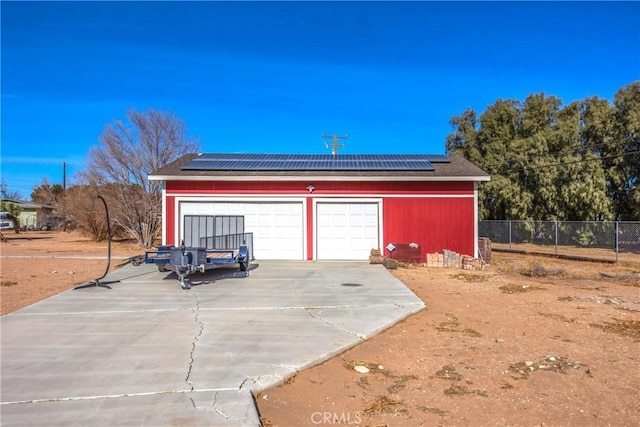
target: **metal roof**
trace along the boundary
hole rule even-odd
[[[223,170],[232,171],[396,171],[432,171],[436,169],[431,162],[449,163],[449,159],[443,155],[411,154],[347,154],[341,155],[319,154],[255,154],[209,153],[198,156],[180,168],[185,171],[219,171]]]

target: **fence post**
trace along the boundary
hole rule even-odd
[[[555,225],[555,254],[558,255],[558,220],[554,221]]]
[[[509,231],[509,250],[511,250],[512,233],[512,229],[511,225],[512,221],[510,220],[508,221]]]
[[[619,246],[619,221],[616,221],[615,234],[615,256],[616,254],[615,260],[616,264],[618,262]]]

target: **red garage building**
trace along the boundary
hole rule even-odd
[[[429,155],[378,155],[242,154],[221,153],[217,154],[190,154],[152,173],[148,179],[163,181],[163,245],[177,245],[184,237],[184,216],[203,215],[243,215],[245,231],[253,233],[253,249],[256,260],[278,259],[289,260],[367,260],[372,249],[383,249],[390,243],[414,243],[420,246],[422,262],[427,254],[448,249],[463,254],[477,256],[478,221],[477,182],[490,180],[490,176],[461,156]]]

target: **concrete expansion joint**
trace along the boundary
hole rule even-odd
[[[193,368],[195,360],[195,353],[199,340],[203,333],[204,329],[204,323],[200,319],[200,302],[197,294],[191,290],[188,290],[189,294],[194,298],[195,302],[194,306],[191,310],[194,316],[194,320],[199,328],[193,340],[189,356],[189,364],[185,380],[189,386],[191,392],[194,391],[194,385],[191,379],[191,375]],[[192,402],[195,408],[195,403],[192,398]]]
[[[344,329],[326,320],[321,317],[314,315],[311,310],[315,309],[306,307],[305,310],[312,318],[319,320],[336,329],[353,336],[359,339],[360,340],[365,340],[365,336],[360,335]]]
[[[166,395],[176,393],[185,393],[190,390],[166,390],[164,391],[159,391],[136,393],[127,393],[108,395],[81,396],[71,397],[57,397],[16,401],[6,401],[0,402],[0,406],[9,405],[31,404],[38,403],[47,403],[56,402],[75,401],[96,400],[109,399],[113,399],[131,397]]]

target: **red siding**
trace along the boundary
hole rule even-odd
[[[170,245],[176,245],[176,239],[175,235],[176,231],[174,228],[175,218],[175,197],[167,197],[165,205],[166,206],[164,214],[166,223],[166,240],[165,244]]]
[[[313,239],[313,226],[314,228],[313,219],[313,206],[312,197],[308,197],[306,200],[306,216],[307,226],[306,230],[307,242],[307,260],[313,260],[314,258],[313,248],[314,244]]]
[[[307,186],[312,183],[315,188],[313,192],[314,196],[331,194],[336,195],[363,194],[392,194],[405,195],[422,194],[473,194],[473,182],[372,182],[324,181],[319,182],[313,181],[245,181],[170,181],[166,183],[167,192],[174,194],[226,194],[230,193],[237,194],[295,194],[308,193]]]
[[[383,204],[384,226],[384,247],[389,243],[416,243],[420,245],[422,250],[422,256],[426,258],[426,253],[440,252],[444,249],[455,251],[465,255],[474,255],[474,198],[418,198],[414,199],[406,198],[385,198]]]

